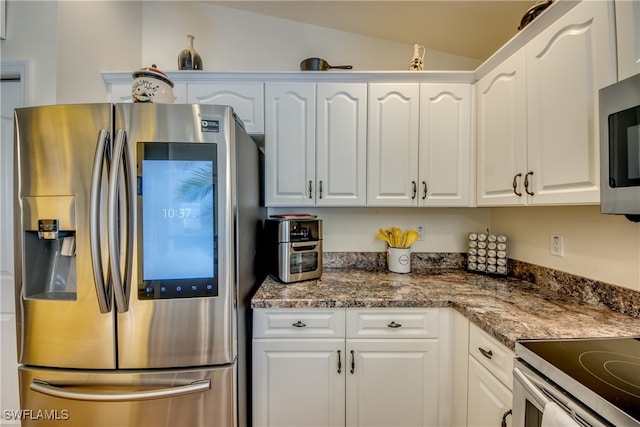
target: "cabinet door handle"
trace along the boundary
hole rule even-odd
[[[355,361],[354,350],[352,350],[350,351],[351,355],[351,366],[350,373],[353,374],[354,374],[355,370]]]
[[[398,323],[394,322],[396,321],[391,321],[387,326],[387,327],[392,328],[398,328],[402,327],[402,325]]]
[[[422,198],[424,201],[427,197],[427,193],[428,189],[426,181],[422,181],[423,187],[423,194]]]
[[[492,359],[493,354],[491,350],[486,350],[480,347],[478,349],[483,356],[489,359]]]
[[[338,360],[338,374],[341,374],[342,363],[341,362],[341,351],[339,350],[337,350]]]
[[[501,427],[507,427],[507,423],[506,418],[511,415],[512,415],[512,410],[510,409],[503,414],[501,423]]]
[[[522,195],[522,193],[517,191],[518,184],[517,179],[518,177],[522,177],[522,175],[523,174],[519,173],[514,176],[512,185],[514,193],[519,197],[523,196]]]
[[[298,322],[292,324],[293,327],[301,328],[306,327],[306,324],[300,321],[296,321]]]
[[[415,199],[417,194],[417,185],[416,181],[412,181],[412,199]]]
[[[308,189],[309,197],[311,200],[312,196],[312,182],[310,179],[308,183]]]
[[[323,186],[323,182],[321,179],[319,182],[319,189],[318,187],[319,195],[319,199],[322,199]]]
[[[533,196],[535,192],[529,191],[529,178],[528,180],[529,175],[533,176],[534,172],[533,171],[529,171],[525,176],[524,182],[525,190],[528,195]]]

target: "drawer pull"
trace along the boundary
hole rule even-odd
[[[337,350],[338,360],[338,374],[341,374],[342,363],[341,362],[341,351],[339,350]]]
[[[353,374],[354,374],[355,370],[355,361],[354,350],[352,350],[350,351],[351,355],[351,368],[350,373]]]
[[[491,350],[488,350],[488,351],[480,347],[478,349],[483,356],[489,359],[492,359],[493,354]]]
[[[292,324],[293,327],[302,328],[302,327],[306,327],[306,324],[300,321],[296,321],[298,322]]]
[[[387,325],[387,327],[392,328],[398,328],[402,327],[402,325],[393,321]]]

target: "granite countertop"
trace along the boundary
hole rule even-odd
[[[406,274],[391,273],[385,270],[368,270],[352,268],[325,268],[321,279],[285,284],[268,275],[250,302],[252,308],[346,308],[385,307],[451,307],[513,350],[517,339],[540,338],[623,337],[640,336],[640,320],[601,306],[587,304],[521,280],[480,275],[457,269],[436,269]]]

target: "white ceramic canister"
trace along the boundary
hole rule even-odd
[[[411,248],[393,248],[389,247],[387,253],[387,259],[388,267],[389,271],[397,273],[410,273],[411,269]]]
[[[132,86],[132,97],[134,103],[163,103],[170,104],[174,103],[175,98],[173,92],[174,84],[165,73],[156,68],[155,63],[153,66],[134,71],[132,75],[134,79]]]

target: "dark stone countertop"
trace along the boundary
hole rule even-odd
[[[344,308],[417,307],[451,307],[513,350],[517,339],[534,338],[640,337],[640,320],[601,306],[584,303],[521,280],[480,275],[457,269],[435,269],[418,273],[398,274],[382,270],[370,270],[350,268],[325,268],[321,279],[285,284],[268,275],[252,299],[251,308]]]

